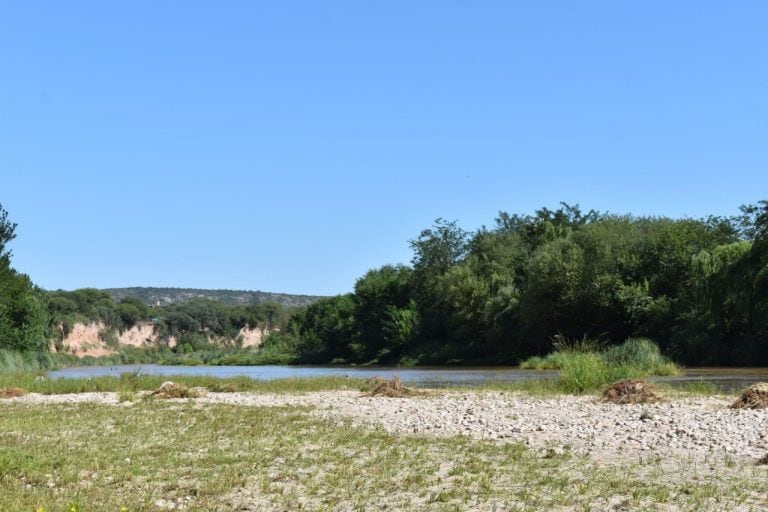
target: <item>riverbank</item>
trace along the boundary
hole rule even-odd
[[[499,392],[431,391],[425,396],[398,398],[370,397],[355,389],[302,393],[216,392],[190,401],[197,406],[220,404],[244,407],[310,407],[316,417],[336,421],[349,421],[358,426],[381,428],[396,435],[418,433],[443,437],[461,435],[476,439],[506,442],[519,442],[538,449],[554,447],[577,454],[592,455],[605,462],[649,456],[668,457],[684,457],[703,461],[732,457],[755,460],[768,453],[768,411],[728,408],[736,397],[724,396],[679,396],[656,403],[619,405],[605,402],[593,395],[530,396],[522,393]],[[33,394],[6,400],[5,404],[45,405],[82,403],[129,406],[149,392],[140,392],[127,402],[123,393],[86,392],[53,395]]]
[[[0,509],[31,510],[38,506],[61,511],[72,501],[82,510],[121,510],[284,510],[296,508],[346,510],[473,510],[544,509],[755,510],[767,505],[766,467],[754,465],[767,451],[768,412],[729,409],[733,396],[671,397],[657,404],[619,406],[601,402],[594,396],[536,396],[507,392],[433,391],[424,396],[408,398],[368,397],[356,389],[301,393],[212,393],[202,398],[183,400],[147,400],[119,393],[33,394],[3,401],[0,434],[11,448],[0,462]]]

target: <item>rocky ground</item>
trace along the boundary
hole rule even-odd
[[[568,395],[540,397],[509,393],[433,392],[424,397],[401,398],[367,397],[356,391],[337,391],[295,395],[276,395],[245,393],[213,393],[195,400],[201,406],[207,403],[224,403],[242,406],[271,406],[292,405],[309,406],[321,417],[384,429],[393,432],[446,436],[459,435],[502,442],[522,442],[538,450],[569,450],[605,461],[636,460],[650,457],[675,460],[712,461],[759,459],[768,453],[768,412],[760,410],[729,409],[732,397],[708,397],[676,398],[646,405],[618,405],[601,402],[597,397]],[[118,395],[113,393],[83,393],[68,395],[29,395],[11,400],[44,403],[96,402],[119,405]]]

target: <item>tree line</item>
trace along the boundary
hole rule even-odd
[[[288,309],[275,303],[236,307],[202,299],[151,310],[141,300],[127,297],[115,303],[106,293],[94,289],[48,292],[35,287],[29,277],[12,269],[7,243],[14,239],[16,226],[0,206],[0,348],[19,350],[46,350],[51,340],[60,339],[76,320],[102,321],[110,330],[121,330],[150,319],[163,336],[174,336],[190,349],[197,350],[210,336],[231,337],[244,325],[271,326],[275,332],[266,339],[264,350],[279,355],[281,361],[324,363],[435,364],[506,364],[549,352],[555,340],[590,338],[609,346],[634,336],[654,339],[666,354],[685,364],[768,365],[768,200],[742,207],[736,216],[677,219],[610,214],[563,203],[556,209],[543,208],[529,215],[500,212],[492,226],[467,232],[454,221],[440,219],[409,242],[414,255],[409,265],[387,265],[371,270],[357,280],[352,293],[322,299],[305,308]]]
[[[387,265],[371,270],[356,281],[353,293],[317,301],[293,320],[293,344],[301,361],[427,364],[436,363],[515,363],[526,357],[548,353],[556,340],[590,338],[610,346],[631,337],[652,337],[668,355],[685,364],[768,365],[768,201],[741,207],[738,216],[676,219],[603,213],[562,203],[558,209],[542,208],[530,216],[500,212],[493,226],[467,233],[454,222],[440,219],[409,242],[414,254],[410,265]]]

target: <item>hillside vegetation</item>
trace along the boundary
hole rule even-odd
[[[216,289],[218,290],[184,288],[154,287],[128,287],[126,288],[111,288],[102,290],[110,295],[114,302],[119,302],[125,298],[136,298],[148,305],[158,305],[163,306],[195,299],[206,299],[230,305],[244,305],[265,303],[269,302],[276,303],[289,307],[301,307],[309,305],[324,297],[319,296],[301,295],[255,291]]]

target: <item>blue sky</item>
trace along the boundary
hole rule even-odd
[[[12,264],[46,289],[143,285],[243,289],[314,294],[345,293],[368,268],[411,260],[407,242],[438,217],[457,220],[467,230],[491,223],[499,210],[522,214],[563,201],[610,212],[676,216],[735,215],[739,205],[768,198],[768,2],[648,1],[323,1],[164,1],[104,2],[19,0],[0,2],[0,203],[19,226]]]

